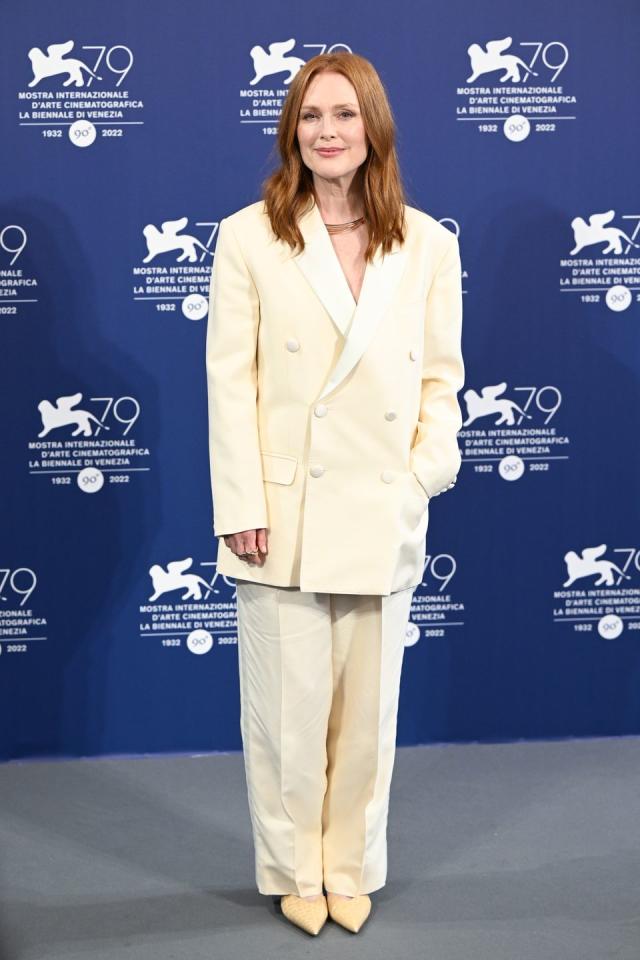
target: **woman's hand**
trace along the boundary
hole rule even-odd
[[[249,565],[263,566],[268,553],[267,528],[257,528],[223,536],[225,543],[238,557]]]

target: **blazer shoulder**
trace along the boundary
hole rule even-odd
[[[456,246],[458,242],[457,237],[448,227],[446,227],[427,212],[415,207],[405,205],[405,210],[406,218],[410,228],[416,229],[421,231],[430,243],[440,246],[443,252],[450,247]]]
[[[227,215],[223,219],[230,222],[234,228],[241,230],[244,228],[250,227],[261,221],[266,215],[266,207],[263,199],[245,206]]]

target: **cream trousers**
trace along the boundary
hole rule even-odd
[[[385,596],[302,592],[296,587],[279,587],[237,579],[238,647],[243,751],[255,855],[255,874],[259,893],[313,895],[325,889],[350,896],[376,891],[386,883],[389,792],[395,756],[397,713],[406,628],[409,619],[413,587]]]

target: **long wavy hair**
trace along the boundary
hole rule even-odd
[[[377,71],[365,57],[346,51],[316,55],[304,64],[293,79],[281,113],[275,146],[282,165],[262,182],[262,195],[274,235],[295,249],[304,249],[304,240],[297,222],[314,194],[312,173],[303,162],[297,137],[297,126],[304,97],[310,83],[320,72],[331,71],[340,73],[350,81],[356,92],[365,131],[369,141],[367,157],[356,173],[361,186],[365,217],[369,227],[369,242],[365,252],[365,260],[370,261],[379,245],[386,254],[394,239],[404,242],[406,231],[403,205],[407,202],[401,179],[395,143],[396,128],[386,91]]]

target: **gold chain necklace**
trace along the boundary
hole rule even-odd
[[[355,229],[366,220],[365,219],[364,215],[355,220],[347,222],[343,224],[331,224],[325,223],[329,234],[336,234],[350,231]]]

